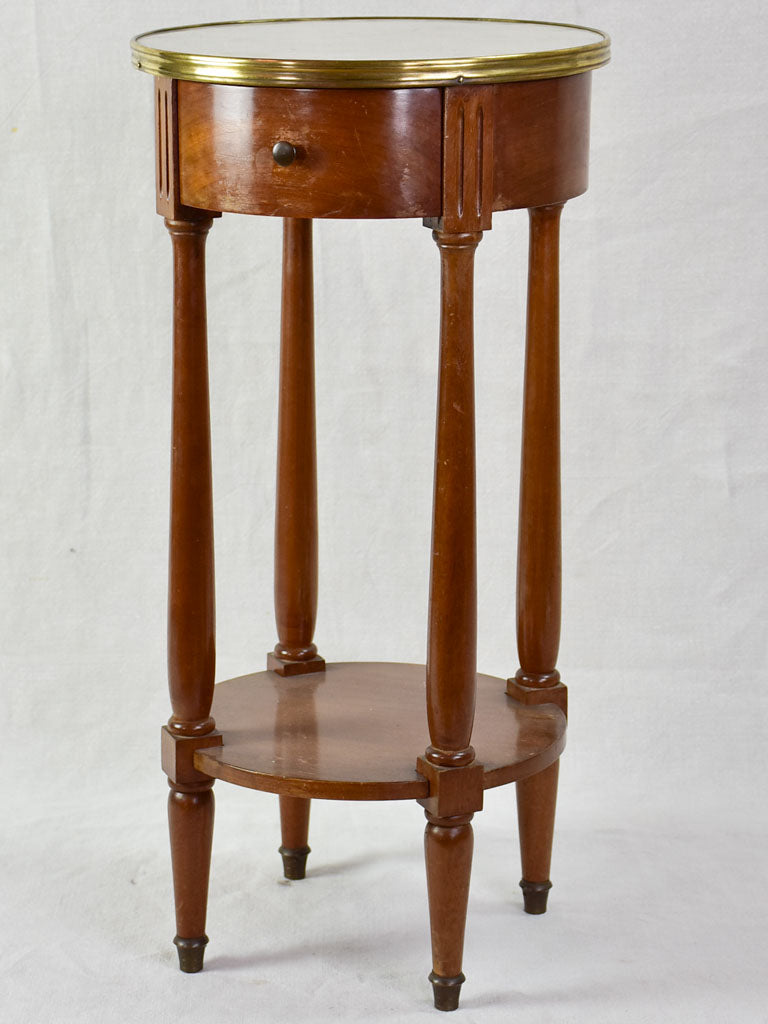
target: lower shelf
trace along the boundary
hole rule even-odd
[[[209,776],[254,789],[300,797],[351,800],[419,799],[428,796],[428,782],[416,770],[416,760],[428,744],[424,666],[392,663],[329,663],[324,671],[286,679],[268,670],[219,683],[215,689],[212,713],[223,736],[223,745],[195,751],[194,767]],[[478,674],[476,715],[472,743],[485,770],[484,788],[493,788],[536,774],[557,760],[565,745],[566,719],[555,705],[523,706],[505,693],[505,680]]]

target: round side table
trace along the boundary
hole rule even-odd
[[[609,59],[609,40],[602,32],[573,26],[487,19],[335,18],[225,23],[153,31],[132,40],[133,64],[155,76],[157,207],[172,237],[174,268],[174,348],[169,609],[169,680],[173,713],[162,733],[163,766],[170,783],[169,813],[180,967],[188,973],[202,969],[213,818],[214,779],[280,795],[284,876],[304,878],[311,799],[417,800],[426,811],[425,844],[435,1006],[446,1011],[458,1006],[473,839],[471,820],[488,788],[516,782],[525,911],[537,915],[546,911],[558,770],[566,729],[566,690],[555,667],[559,641],[561,584],[559,455],[558,242],[562,204],[587,189],[590,72]],[[326,663],[314,643],[318,577],[313,332],[312,218],[421,218],[434,234],[441,260],[441,312],[427,665]],[[276,645],[265,670],[214,685],[214,570],[204,262],[205,236],[221,212],[284,217],[283,275],[275,558]],[[517,587],[517,635],[520,669],[507,681],[476,673],[475,445],[472,300],[474,252],[495,211],[529,209],[530,241]]]

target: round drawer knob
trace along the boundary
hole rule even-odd
[[[279,141],[273,146],[272,153],[274,161],[279,165],[284,167],[290,165],[294,160],[296,156],[296,149],[292,144],[286,141]]]

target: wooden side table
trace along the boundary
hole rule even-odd
[[[480,19],[351,18],[219,24],[151,32],[132,40],[133,64],[155,76],[157,207],[172,237],[174,264],[174,357],[168,674],[173,713],[162,734],[163,767],[170,781],[169,812],[180,966],[187,973],[202,969],[213,818],[214,779],[280,795],[283,871],[292,880],[305,877],[310,799],[373,800],[413,799],[423,804],[435,1006],[456,1009],[462,982],[462,952],[473,843],[471,819],[482,807],[484,789],[516,782],[525,911],[538,915],[546,910],[559,758],[565,739],[566,690],[556,668],[560,623],[559,371],[558,366],[558,233],[562,204],[587,188],[590,71],[608,62],[610,42],[602,32],[570,26]],[[312,218],[420,218],[433,232],[441,259],[441,318],[427,665],[325,663],[314,642],[318,574],[313,342]],[[264,671],[214,685],[214,578],[204,262],[205,235],[221,212],[284,217],[284,236],[275,569],[277,643]],[[517,589],[519,670],[507,681],[476,674],[475,446],[472,302],[474,252],[495,211],[529,208],[530,246]]]

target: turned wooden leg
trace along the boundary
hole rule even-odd
[[[484,771],[471,744],[476,694],[477,596],[473,291],[474,255],[483,231],[491,228],[493,193],[493,87],[456,85],[444,91],[443,119],[442,216],[426,220],[441,254],[440,356],[439,367],[426,680],[427,712],[430,743],[416,767],[429,783],[429,797],[419,800],[427,815],[425,842],[433,959],[432,982],[435,1008],[456,1010],[463,981],[462,959],[473,841],[471,822],[474,812],[482,808]]]
[[[560,632],[561,608],[560,437],[559,410],[559,296],[558,270],[559,224],[562,205],[530,209],[529,277],[526,344],[517,583],[517,637],[520,668],[508,685],[507,692],[526,703],[556,703],[566,712],[566,690],[556,669]],[[544,914],[551,885],[549,876],[558,776],[558,763],[516,785],[523,877],[520,883],[527,913]]]
[[[462,960],[473,848],[472,815],[433,820],[428,813],[424,837],[433,962],[433,970],[429,977],[433,987],[435,1008],[448,1011],[458,1008],[460,990],[465,978],[462,972]]]
[[[275,608],[278,642],[268,657],[268,668],[284,677],[324,671],[325,664],[313,641],[317,610],[318,558],[314,354],[313,276],[312,259],[312,220],[285,218],[283,234],[283,264],[275,544]],[[305,878],[310,801],[302,798],[280,797],[283,871],[287,879],[297,880]]]
[[[312,248],[312,220],[285,218],[284,222],[282,303],[275,544],[275,608],[278,642],[268,658],[268,668],[285,677],[323,670],[325,665],[313,641],[317,609],[318,565],[313,300]]]
[[[205,293],[204,245],[211,221],[165,220],[174,246],[174,342],[168,645],[169,687],[173,713],[163,731],[163,766],[170,781],[169,819],[177,925],[176,943],[181,971],[194,972],[201,970],[206,939],[205,922],[213,822],[212,780],[193,768],[193,749],[222,743],[210,713],[214,685],[215,651],[213,529]]]
[[[431,742],[417,766],[430,782],[430,797],[421,801],[427,812],[425,843],[433,960],[432,981],[435,1007],[442,1010],[456,1009],[464,976],[461,969],[473,842],[471,820],[474,811],[482,808],[482,767],[476,763],[471,741],[476,689],[476,611],[475,450],[472,303],[473,259],[482,232],[433,233],[441,254],[441,341],[438,395],[427,674],[427,714]]]
[[[517,803],[522,870],[521,888],[523,892],[525,911],[530,914],[542,914],[546,912],[548,893],[552,883],[549,879],[556,803],[559,763],[559,759],[542,772],[516,783]]]
[[[204,952],[208,939],[205,932],[208,887],[214,819],[214,798],[211,781],[206,789],[187,791],[172,783],[168,801],[168,813],[170,829],[177,931],[174,941],[178,951],[180,969],[187,974],[202,970]]]
[[[300,880],[305,878],[307,856],[311,851],[308,845],[308,836],[311,800],[299,797],[279,796],[282,844],[279,849],[283,862],[284,878],[292,880]]]

